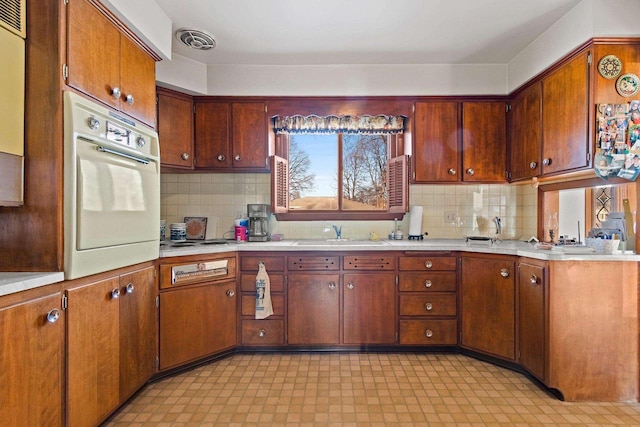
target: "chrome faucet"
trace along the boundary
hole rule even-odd
[[[341,236],[342,226],[338,226],[334,224],[332,226],[336,234],[336,240],[341,240]]]
[[[502,230],[501,221],[500,217],[496,216],[493,220],[494,221],[496,225],[496,229],[495,234],[499,236],[501,234]]]

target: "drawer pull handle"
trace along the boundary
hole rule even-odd
[[[132,94],[128,94],[127,96],[126,94],[125,100],[128,104],[133,105],[135,100],[133,95]]]
[[[330,281],[328,287],[329,285],[329,289],[334,290],[336,287],[336,283],[334,281]]]
[[[347,285],[347,288],[351,290],[352,289],[354,288],[354,284],[353,282],[349,282]]]
[[[226,160],[226,156],[224,154],[220,154],[217,156],[217,160],[221,162],[222,162]]]
[[[132,294],[134,290],[134,285],[132,283],[128,283],[125,288],[126,293],[128,294]]]
[[[258,332],[258,336],[261,337],[265,337],[266,335],[266,330],[264,329],[260,329]]]
[[[452,176],[456,175],[457,171],[455,170],[457,169],[452,168],[448,169],[447,173]]]
[[[433,304],[429,302],[426,302],[424,306],[426,311],[431,311],[433,308]]]
[[[425,280],[424,284],[426,288],[428,288],[432,287],[432,281],[428,279],[426,280]]]
[[[229,289],[226,291],[226,295],[230,298],[231,298],[235,295],[235,291],[231,289]]]
[[[120,88],[116,87],[114,87],[111,92],[111,94],[115,99],[119,99],[121,96],[121,92]]]
[[[433,264],[431,260],[426,260],[424,264],[427,269],[429,269],[433,267]]]
[[[189,153],[185,153],[187,152],[183,153],[182,152],[181,159],[187,161],[185,160],[189,160],[190,156]]]
[[[472,176],[476,173],[475,172],[473,168],[468,168],[466,171],[467,174],[471,176]]]
[[[239,155],[235,155],[234,159],[235,161],[239,161],[241,160],[241,156]]]
[[[500,275],[505,278],[509,277],[510,275],[510,273],[508,269],[504,268],[500,270]]]
[[[49,323],[54,323],[59,319],[60,315],[60,311],[57,309],[53,309],[47,313],[46,318]]]
[[[431,338],[433,335],[433,331],[429,329],[426,329],[425,331],[425,335],[427,338]]]
[[[537,285],[538,283],[538,277],[534,274],[532,274],[530,278],[530,283],[534,285]]]
[[[530,162],[529,166],[531,170],[533,170],[537,168],[537,162],[533,161],[531,162]]]
[[[112,290],[110,294],[112,299],[118,299],[120,296],[120,290],[117,288],[116,288]]]

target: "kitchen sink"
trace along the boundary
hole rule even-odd
[[[301,246],[383,246],[389,243],[385,241],[358,240],[340,239],[341,240],[333,239],[329,239],[327,240],[299,240],[295,241],[294,245]]]

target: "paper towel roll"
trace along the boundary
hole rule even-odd
[[[409,231],[409,236],[422,236],[422,228],[423,206],[410,206]]]

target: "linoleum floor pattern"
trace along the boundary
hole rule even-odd
[[[235,355],[149,385],[110,420],[107,426],[430,426],[640,426],[640,403],[580,403],[562,402],[549,395],[521,374],[461,355],[452,354],[319,353],[273,354],[264,353]]]

